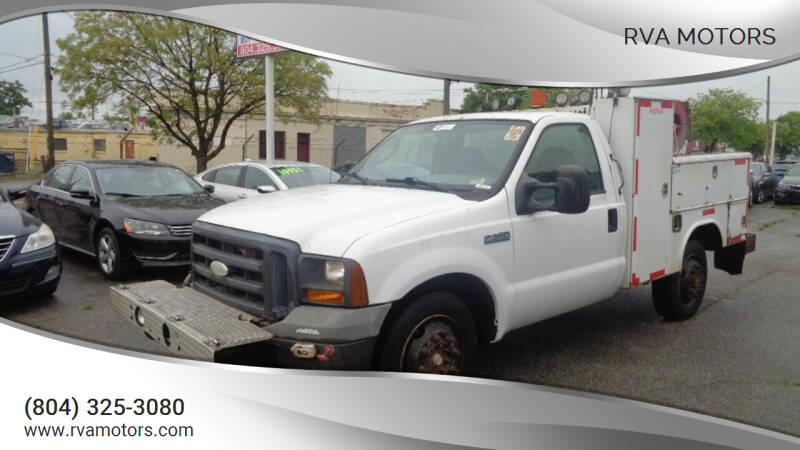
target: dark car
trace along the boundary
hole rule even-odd
[[[784,177],[788,171],[797,165],[798,161],[788,160],[784,160],[782,161],[778,161],[774,163],[773,167],[772,167],[776,183],[780,181]]]
[[[778,183],[775,190],[775,198],[774,202],[776,205],[783,204],[800,204],[800,164],[795,164]]]
[[[14,198],[4,189],[0,188],[0,298],[23,295],[34,296],[48,296],[56,290],[61,276],[61,265],[55,237],[52,229],[35,217],[15,207],[11,202]]]
[[[64,163],[54,168],[38,183],[31,185],[27,194],[24,208],[50,225],[62,246],[94,256],[101,272],[110,279],[126,278],[132,268],[138,266],[151,266],[160,267],[189,265],[190,259],[191,225],[200,215],[224,202],[213,197],[188,175],[174,166],[150,161],[114,160],[90,160]]]
[[[761,162],[753,162],[751,165],[751,198],[753,203],[761,203],[769,199],[774,198],[774,190],[776,182],[773,172],[767,165]]]

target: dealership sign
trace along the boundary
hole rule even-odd
[[[244,36],[237,35],[236,40],[236,54],[238,58],[244,58],[268,55],[289,51],[289,50],[278,46],[260,41]]]

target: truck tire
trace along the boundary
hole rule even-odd
[[[385,336],[384,342],[379,358],[381,370],[457,375],[467,371],[476,350],[476,330],[474,321],[468,308],[459,297],[447,292],[436,292],[423,295],[415,299],[403,309],[390,326]]]
[[[95,251],[98,268],[105,277],[112,280],[120,280],[126,278],[130,272],[130,264],[125,259],[115,233],[110,227],[105,227],[98,234],[95,247]]]
[[[682,271],[654,281],[652,285],[652,296],[656,311],[666,319],[680,321],[693,317],[698,310],[703,300],[707,279],[707,260],[704,246],[700,242],[692,240],[687,243],[684,253]]]

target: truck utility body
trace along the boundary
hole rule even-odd
[[[688,156],[675,154],[673,101],[619,98],[596,100],[588,114],[542,111],[466,114],[428,119],[405,125],[376,146],[339,183],[279,192],[219,207],[200,217],[193,229],[191,286],[178,288],[162,284],[136,284],[111,289],[116,308],[139,327],[178,354],[199,359],[318,368],[373,368],[459,374],[467,367],[476,345],[500,340],[508,331],[611,297],[618,289],[651,284],[656,311],[668,319],[682,320],[693,316],[701,304],[706,282],[706,251],[714,251],[714,266],[733,274],[741,273],[746,253],[755,249],[755,236],[748,233],[749,153]],[[172,327],[197,345],[175,346]],[[217,320],[197,319],[206,308]],[[179,304],[192,301],[192,309]]]

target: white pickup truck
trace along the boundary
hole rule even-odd
[[[633,98],[597,99],[587,114],[535,110],[446,116],[417,121],[398,129],[375,147],[338,183],[278,192],[222,206],[201,216],[193,226],[192,273],[184,288],[157,281],[112,287],[112,301],[122,314],[171,351],[190,358],[237,363],[310,368],[365,368],[457,374],[468,368],[476,346],[498,341],[510,331],[610,297],[619,289],[651,284],[655,311],[669,320],[690,319],[701,305],[707,278],[707,251],[714,252],[714,266],[735,275],[742,272],[745,254],[755,249],[755,235],[748,233],[749,153],[690,156],[675,155],[673,102]]]

